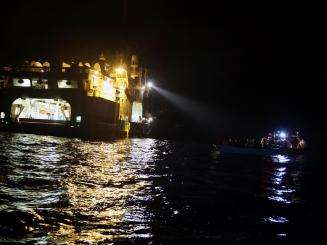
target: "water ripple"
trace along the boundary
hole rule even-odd
[[[262,158],[220,155],[212,159],[212,146],[207,144],[178,142],[164,140],[144,139],[127,139],[108,142],[19,134],[0,133],[0,232],[0,242],[14,242],[44,244],[102,243],[106,244],[118,241],[162,242],[169,244],[172,239],[194,241],[208,240],[210,244],[227,241],[232,244],[264,234],[267,226],[278,227],[274,236],[289,239],[289,231],[285,229],[285,225],[293,224],[297,220],[287,212],[302,203],[301,186],[303,171],[300,161],[288,156],[281,155]]]

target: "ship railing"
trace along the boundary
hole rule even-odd
[[[61,70],[62,73],[78,73],[87,74],[89,72],[90,68],[86,67],[62,67]]]
[[[13,67],[4,67],[0,70],[2,71],[9,72],[39,72],[37,73],[49,72],[51,70],[50,67],[40,67],[24,66],[17,66]]]
[[[17,66],[13,67],[5,67],[1,68],[1,71],[8,72],[27,72],[44,73],[52,71],[52,72],[56,72],[56,70],[55,69],[51,69],[51,67],[40,67],[22,66]],[[61,68],[60,68],[59,72],[66,73],[80,73],[84,74],[88,73],[90,68],[84,67],[63,67]]]

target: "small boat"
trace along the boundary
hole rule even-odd
[[[280,130],[273,133],[269,133],[267,137],[264,137],[259,141],[255,144],[250,145],[234,143],[233,140],[228,144],[219,144],[215,145],[215,154],[231,154],[254,155],[268,156],[275,155],[295,155],[302,154],[306,148],[305,146],[306,144],[304,140],[300,137],[299,132],[295,132],[295,134],[289,134],[287,131]]]
[[[218,154],[231,154],[252,155],[266,156],[275,155],[295,155],[303,153],[303,150],[297,149],[276,148],[261,148],[247,147],[228,145],[216,145],[215,147]]]

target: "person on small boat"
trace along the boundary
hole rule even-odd
[[[305,149],[306,145],[305,141],[302,139],[298,142],[297,149],[299,149],[301,150]]]
[[[290,140],[291,146],[291,148],[297,148],[298,144],[299,144],[300,138],[298,137],[294,137]]]
[[[264,148],[268,146],[269,145],[269,141],[267,137],[263,137],[260,142],[262,148]]]

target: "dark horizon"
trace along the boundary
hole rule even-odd
[[[317,6],[288,2],[276,1],[272,4],[255,1],[244,3],[223,1],[216,3],[202,1],[197,3],[166,1],[149,1],[135,2],[127,0],[126,16],[124,19],[124,1],[114,1],[110,3],[98,1],[73,3],[66,3],[59,1],[48,3],[37,1],[31,3],[20,1],[9,3],[1,17],[1,52],[0,63],[6,64],[23,60],[54,57],[65,59],[94,59],[102,52],[113,55],[116,51],[135,53],[139,55],[141,60],[150,70],[153,78],[160,86],[205,104],[214,111],[225,111],[234,127],[241,121],[246,122],[239,126],[250,132],[275,126],[297,128],[313,131],[323,125],[324,119],[315,119],[323,116],[323,84],[326,48],[326,39],[323,34],[323,13]],[[171,112],[170,117],[174,119],[179,113]]]

